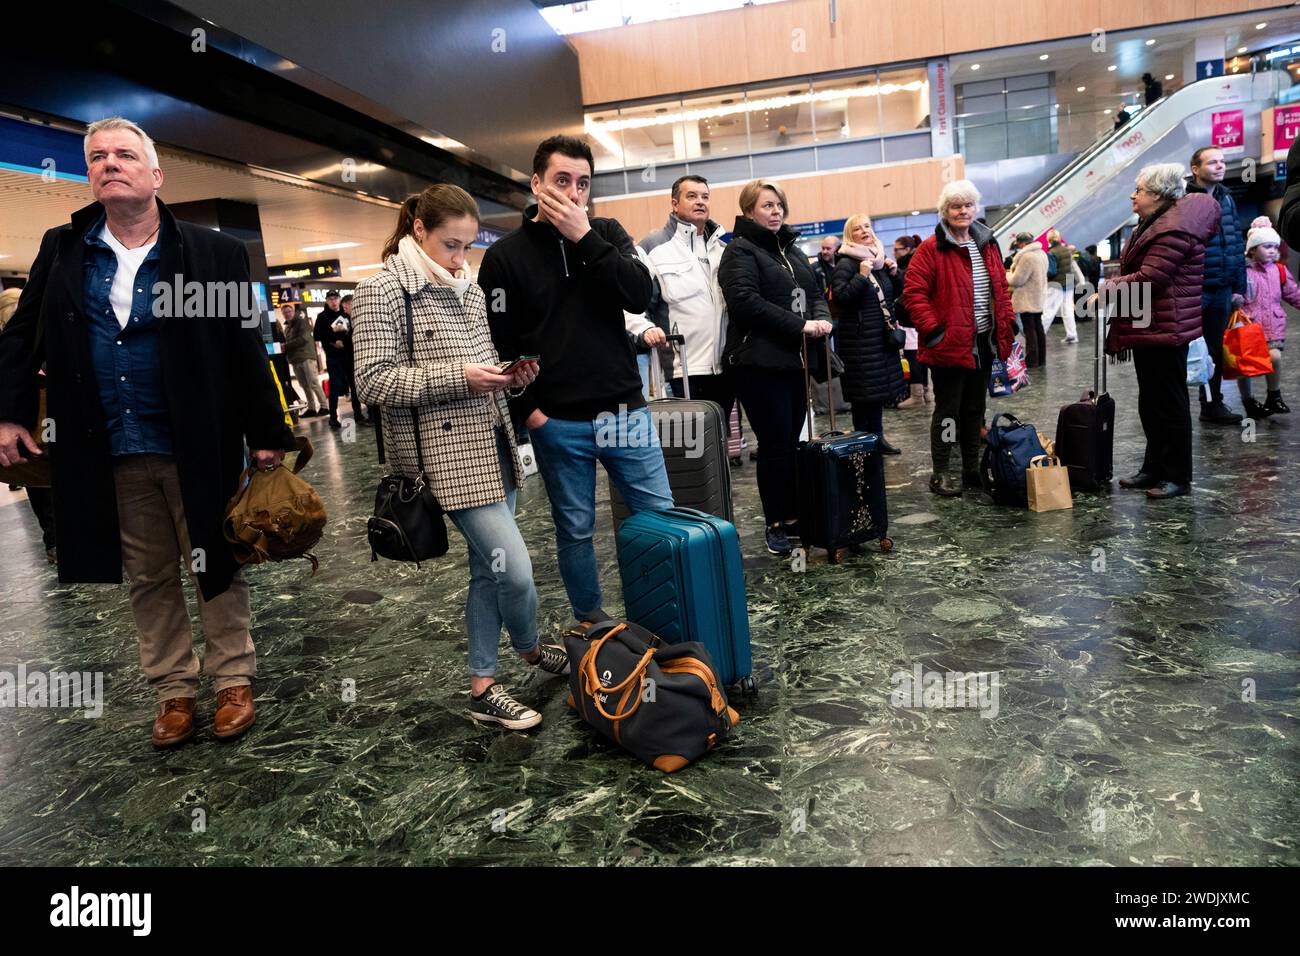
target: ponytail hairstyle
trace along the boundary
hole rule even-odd
[[[411,195],[402,203],[399,211],[397,227],[384,246],[381,258],[385,260],[398,252],[399,243],[404,236],[414,235],[414,224],[417,219],[422,223],[427,231],[432,231],[449,220],[469,216],[477,223],[481,221],[480,211],[474,198],[461,187],[451,184],[440,183],[430,186],[420,193]]]
[[[895,239],[895,242],[907,249],[910,252],[914,251],[922,242],[921,237],[917,235],[901,235]]]

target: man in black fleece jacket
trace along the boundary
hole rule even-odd
[[[596,461],[601,462],[633,512],[673,506],[662,453],[642,392],[635,352],[625,332],[624,313],[645,313],[651,297],[652,280],[625,230],[614,219],[587,217],[586,209],[594,161],[589,147],[579,138],[555,135],[538,146],[530,188],[539,202],[526,210],[520,227],[487,249],[478,278],[486,296],[492,336],[502,360],[539,355],[538,377],[528,389],[511,401],[512,415],[528,429],[551,504],[560,569],[576,620],[604,618],[594,545]]]

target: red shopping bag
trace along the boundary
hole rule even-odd
[[[1238,309],[1231,314],[1223,340],[1223,353],[1220,371],[1224,379],[1236,379],[1240,377],[1253,377],[1274,372],[1265,335],[1263,328]]]

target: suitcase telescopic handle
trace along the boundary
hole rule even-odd
[[[803,335],[801,339],[801,349],[805,382],[806,405],[808,440],[812,441],[815,437],[813,433],[812,414],[813,397],[808,357],[807,335]],[[823,336],[826,355],[826,362],[828,393],[828,399],[830,399],[829,385],[830,381],[831,359],[830,336]],[[828,400],[827,404],[829,409],[831,432],[836,432],[834,400]]]
[[[666,336],[666,340],[673,348],[675,354],[681,363],[683,384],[683,392],[685,400],[690,400],[691,396],[689,380],[689,373],[684,345],[685,337],[680,333],[678,325],[674,322],[671,332]]]

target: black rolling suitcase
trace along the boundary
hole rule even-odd
[[[1079,401],[1063,406],[1059,413],[1055,441],[1055,454],[1068,469],[1070,483],[1072,491],[1098,491],[1109,484],[1113,476],[1113,442],[1115,403],[1106,391],[1106,363],[1103,350],[1107,322],[1103,311],[1099,307],[1095,325],[1094,389],[1083,395]]]
[[[868,541],[878,540],[882,551],[892,550],[892,540],[887,536],[888,520],[882,456],[878,446],[879,436],[868,432],[841,433],[835,430],[834,408],[830,412],[831,431],[812,438],[812,420],[809,414],[809,440],[800,444],[796,452],[799,534],[804,549],[814,547],[827,550],[830,563],[838,563],[838,549],[848,547],[856,551]],[[804,350],[806,384],[807,380],[807,348],[805,339]],[[827,339],[826,344],[829,365],[829,343]]]
[[[674,333],[667,338],[677,348],[682,364],[685,398],[672,397],[660,374],[658,356],[652,353],[650,367],[652,398],[648,405],[662,443],[665,464],[675,506],[694,509],[731,521],[733,517],[730,470],[724,416],[728,413],[715,402],[691,399],[683,336]],[[631,512],[612,480],[608,483],[615,531]]]

